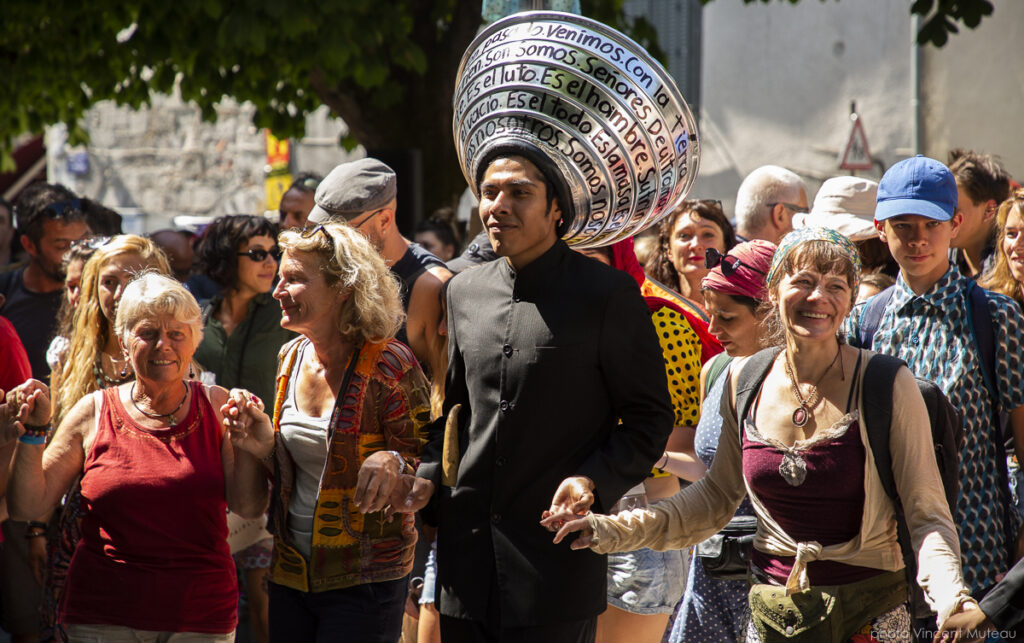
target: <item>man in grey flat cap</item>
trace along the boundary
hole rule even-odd
[[[403,237],[396,224],[397,176],[391,168],[377,159],[366,158],[336,166],[319,185],[314,196],[315,204],[307,220],[316,225],[331,220],[342,220],[361,232],[377,249],[401,282],[401,298],[407,317],[396,338],[408,344],[423,365],[432,366],[430,346],[434,345],[442,315],[440,296],[442,284],[452,276],[441,260],[420,246]],[[434,377],[443,377],[444,373],[433,373]]]

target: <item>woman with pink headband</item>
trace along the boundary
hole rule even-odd
[[[706,363],[700,375],[701,413],[694,441],[697,461],[682,453],[667,453],[666,470],[692,480],[702,477],[714,459],[722,425],[720,410],[721,398],[732,360],[755,354],[766,345],[761,326],[765,313],[759,309],[766,298],[766,277],[776,246],[768,241],[755,240],[737,245],[724,255],[711,249],[706,252],[706,265],[711,270],[701,281],[701,292],[710,321],[709,330],[726,350]],[[671,643],[688,642],[699,643],[740,640],[745,620],[748,586],[746,580],[717,580],[706,571],[700,557],[693,555],[690,562],[685,594],[676,616],[669,639]],[[744,517],[755,516],[749,500],[744,500],[734,515],[734,524]]]

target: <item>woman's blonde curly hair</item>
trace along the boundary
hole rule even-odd
[[[79,302],[73,314],[72,332],[67,353],[59,373],[53,372],[51,384],[55,392],[54,426],[58,427],[66,414],[79,400],[98,389],[93,367],[100,358],[106,344],[114,335],[113,320],[106,319],[99,305],[99,278],[102,271],[114,258],[127,255],[138,256],[147,269],[155,270],[165,275],[172,274],[165,253],[149,239],[136,235],[126,234],[114,237],[107,243],[96,250],[83,269]]]
[[[1011,193],[1010,197],[1001,203],[997,212],[997,225],[998,233],[995,256],[996,260],[993,266],[979,281],[979,285],[987,289],[1012,297],[1019,305],[1024,306],[1024,288],[1021,283],[1017,281],[1010,270],[1008,260],[1003,246],[1006,234],[1006,223],[1011,211],[1016,210],[1019,216],[1024,217],[1024,189],[1017,189]]]
[[[344,339],[358,343],[363,341],[380,342],[393,337],[404,322],[405,316],[400,297],[400,284],[379,253],[363,235],[347,224],[330,222],[303,230],[286,230],[279,235],[278,243],[282,251],[310,253],[317,257],[322,272],[328,285],[337,287],[340,293],[350,295],[342,306],[338,321],[338,329]]]

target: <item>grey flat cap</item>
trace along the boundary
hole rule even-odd
[[[319,185],[314,196],[315,204],[307,220],[313,223],[323,223],[329,220],[339,218],[347,220],[366,212],[382,208],[395,198],[397,191],[397,181],[395,172],[388,166],[379,160],[371,158],[366,158],[339,165],[332,170]]]

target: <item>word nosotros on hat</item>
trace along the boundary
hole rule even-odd
[[[314,196],[315,205],[311,211],[308,220],[313,223],[324,223],[332,219],[351,219],[363,213],[384,207],[397,196],[397,178],[395,173],[389,166],[374,158],[365,158],[336,166],[319,185]]]

